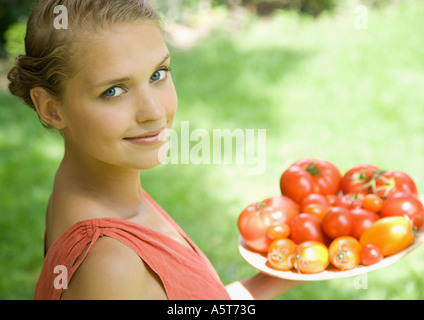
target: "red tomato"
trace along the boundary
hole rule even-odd
[[[383,205],[383,199],[379,196],[375,194],[366,194],[363,200],[362,207],[366,210],[374,212],[379,212],[381,209]]]
[[[351,210],[350,209],[353,224],[352,228],[351,235],[352,236],[359,240],[363,232],[367,229],[376,221],[380,218],[378,214],[361,208],[356,208]]]
[[[267,252],[271,241],[266,234],[268,228],[272,225],[278,223],[284,223],[289,224],[292,219],[299,213],[299,206],[294,201],[287,197],[283,196],[279,196],[277,197],[269,198],[261,202],[249,205],[240,215],[238,221],[238,225],[240,232],[246,243],[251,249],[261,252]]]
[[[372,178],[376,172],[381,171],[378,167],[368,164],[361,164],[356,166],[355,166],[346,172],[342,178],[341,183],[341,189],[344,194],[354,194],[358,193],[365,194],[369,193],[371,190],[370,186],[365,186]]]
[[[320,242],[316,241],[306,241],[297,246],[297,251],[296,258],[295,267],[298,271],[303,273],[310,274],[321,272],[327,268],[329,264],[329,257],[328,250],[326,246]]]
[[[360,242],[362,246],[369,244],[376,245],[381,251],[384,256],[392,255],[405,249],[414,241],[414,236],[412,226],[406,218],[398,216],[393,216],[391,217],[385,217],[378,220],[369,228],[363,232],[360,238]]]
[[[381,217],[398,216],[403,216],[405,217],[414,223],[414,227],[418,230],[421,229],[424,218],[424,209],[423,205],[417,196],[407,192],[396,192],[388,197],[384,202],[380,213]]]
[[[330,195],[326,195],[326,197],[330,205],[330,206],[334,206],[338,198],[337,195],[332,194]]]
[[[321,222],[319,218],[311,214],[305,213],[301,213],[292,219],[290,223],[291,234],[290,237],[295,243],[299,244],[303,242],[311,240],[318,241],[324,243],[328,243],[328,239],[323,232],[321,226]]]
[[[268,228],[266,232],[267,237],[271,240],[281,239],[288,238],[290,234],[290,228],[288,224],[284,223],[276,223],[278,224],[274,224],[269,227]]]
[[[331,207],[325,216],[322,222],[322,227],[326,235],[332,239],[343,236],[347,236],[351,234],[353,223],[351,213],[349,210],[343,207]]]
[[[352,269],[359,265],[360,261],[361,245],[355,238],[348,236],[336,238],[329,246],[329,255],[331,263],[337,268],[343,270],[347,270]]]
[[[322,208],[326,208],[330,207],[330,203],[326,196],[318,193],[312,193],[308,195],[302,200],[302,201],[300,205],[300,212],[303,212],[304,208],[307,206],[311,204],[315,204],[321,206]]]
[[[414,231],[416,232],[420,232],[424,224],[424,215],[416,215],[411,218],[411,222],[414,227]]]
[[[305,158],[297,161],[290,166],[282,175],[280,181],[280,187],[282,194],[287,196],[299,203],[308,195],[312,193],[319,193],[324,195],[337,193],[339,189],[341,178],[340,170],[333,164],[325,160]]]
[[[344,208],[350,209],[358,207],[361,207],[363,204],[364,195],[360,193],[356,194],[352,194],[348,193],[349,194],[344,194],[336,199],[336,200],[333,206],[346,207]]]
[[[270,265],[275,269],[282,271],[288,271],[294,267],[295,258],[297,245],[293,241],[289,239],[277,239],[271,243],[268,252],[267,258]]]
[[[379,262],[383,259],[383,255],[380,249],[376,246],[372,244],[367,244],[362,248],[360,256],[362,264],[365,266],[367,266],[375,264]]]
[[[403,172],[397,171],[387,171],[382,173],[378,177],[376,181],[376,193],[384,198],[389,196],[396,192],[401,192],[399,191],[408,192],[417,195],[417,188],[415,183],[411,177],[407,174]]]

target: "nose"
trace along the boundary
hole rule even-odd
[[[164,105],[162,104],[158,94],[153,90],[145,89],[140,91],[136,97],[134,102],[136,111],[136,122],[140,123],[148,121],[157,121],[166,118],[166,110]]]

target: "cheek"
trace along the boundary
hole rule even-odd
[[[169,85],[168,85],[166,89],[167,91],[165,95],[163,95],[164,99],[163,97],[162,105],[165,106],[167,117],[169,123],[172,124],[175,115],[178,107],[178,98],[174,85],[172,81],[171,80]]]
[[[72,112],[69,113],[67,119],[68,125],[64,132],[68,137],[77,143],[94,149],[104,145],[109,145],[117,140],[121,135],[123,117],[123,113],[112,112],[106,108],[103,108],[100,113],[95,106],[92,105],[83,107],[83,105],[79,108],[74,108]]]

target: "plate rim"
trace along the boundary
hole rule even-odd
[[[352,269],[343,271],[342,270],[338,270],[330,264],[330,268],[318,273],[312,274],[306,274],[298,272],[294,269],[287,271],[282,271],[269,267],[266,263],[267,261],[266,254],[257,252],[249,248],[240,234],[238,248],[242,257],[249,265],[262,273],[282,279],[304,281],[320,281],[337,279],[357,276],[381,269],[391,265],[398,261],[416,249],[422,244],[424,243],[424,232],[420,232],[412,244],[400,252],[386,257],[381,261],[373,265],[367,266],[360,265]],[[255,260],[250,257],[256,258]]]

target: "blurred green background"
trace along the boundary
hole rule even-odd
[[[279,177],[292,162],[302,157],[315,157],[329,160],[338,166],[342,172],[359,163],[372,163],[383,169],[402,170],[413,176],[422,194],[424,189],[424,22],[424,4],[423,0],[393,1],[208,1],[198,0],[175,2],[157,0],[157,4],[168,17],[170,47],[172,54],[173,76],[180,102],[175,128],[178,133],[182,121],[190,121],[190,129],[267,129],[267,169],[263,175],[248,175],[249,165],[164,165],[141,174],[142,185],[185,230],[211,260],[225,284],[257,273],[238,254],[237,216],[250,203],[279,194]],[[2,29],[2,54],[0,85],[0,299],[31,299],[43,260],[44,212],[55,172],[63,152],[61,137],[42,128],[35,114],[8,93],[5,75],[15,55],[22,52],[23,23],[26,11],[22,11]],[[283,295],[280,299],[424,299],[424,246],[390,267],[369,273],[366,278],[353,278],[306,283]],[[10,1],[1,0],[0,16],[3,24],[7,5]]]

